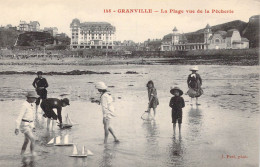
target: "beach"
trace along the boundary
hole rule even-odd
[[[190,65],[164,65],[160,64],[148,65],[131,63],[127,65],[127,59],[117,65],[103,65],[99,64],[88,66],[80,64],[66,64],[58,63],[61,65],[40,63],[9,64],[5,62],[0,68],[1,75],[0,96],[0,117],[4,118],[0,124],[2,128],[0,143],[1,148],[0,159],[0,165],[8,167],[17,166],[55,166],[59,167],[84,166],[115,167],[126,166],[155,167],[176,166],[183,167],[190,166],[194,167],[209,166],[217,167],[222,166],[258,166],[259,162],[259,66],[223,65],[199,65],[199,72],[203,81],[202,87],[204,94],[199,98],[200,106],[190,105],[190,99],[187,95],[183,95],[186,105],[183,109],[182,135],[173,136],[173,132],[171,120],[171,110],[169,103],[171,96],[170,87],[177,86],[187,93],[187,78],[190,73]],[[26,91],[33,90],[32,83],[36,75],[32,74],[37,71],[42,71],[49,74],[44,76],[49,82],[48,97],[62,98],[66,97],[71,100],[71,105],[65,108],[65,112],[70,114],[72,120],[79,124],[68,130],[60,130],[56,127],[54,131],[47,132],[43,127],[37,128],[35,133],[36,139],[36,157],[21,158],[20,152],[24,137],[21,133],[17,136],[14,134],[15,120],[18,115],[20,106],[25,99],[24,95]],[[114,131],[120,140],[119,144],[113,142],[113,138],[109,134],[108,145],[103,144],[104,133],[102,121],[102,111],[99,105],[91,102],[91,98],[98,99],[99,95],[93,84],[99,81],[103,81],[107,84],[114,99],[116,117],[111,120]],[[69,134],[71,140],[76,143],[79,149],[84,146],[95,154],[84,159],[71,158],[73,147],[59,147],[46,145],[53,137]],[[144,121],[140,118],[146,109],[148,101],[146,84],[149,80],[153,80],[158,94],[159,104],[155,121]],[[91,71],[96,73],[76,75],[68,75],[68,72],[75,71]],[[15,74],[6,74],[5,71],[15,71]],[[28,148],[26,155],[30,153]]]

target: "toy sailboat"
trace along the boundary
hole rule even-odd
[[[74,145],[73,150],[73,154],[69,156],[71,157],[75,157],[82,158],[89,156],[85,153],[85,149],[84,145],[82,148],[82,152],[80,155],[78,152],[77,147],[78,146]]]
[[[64,136],[63,141],[61,141],[61,136],[58,136],[50,140],[47,144],[48,145],[54,144],[52,145],[57,146],[72,146],[73,144],[74,143],[69,143],[69,135],[68,134]]]
[[[73,125],[79,125],[76,123],[74,123],[68,115],[67,113],[67,115],[63,124],[62,130],[63,129],[71,128]],[[58,126],[60,126],[59,124]]]

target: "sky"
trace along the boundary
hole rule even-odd
[[[48,27],[58,27],[59,33],[63,32],[70,36],[70,24],[74,18],[78,18],[82,22],[108,22],[116,27],[116,39],[121,41],[126,40],[132,40],[136,42],[142,42],[148,39],[162,39],[164,35],[170,34],[175,26],[176,26],[180,33],[192,32],[203,28],[208,24],[211,26],[236,20],[247,22],[251,16],[260,14],[260,0],[7,0],[0,0],[0,8],[1,14],[0,21],[0,25],[4,26],[8,24],[15,26],[19,25],[20,20],[27,21],[39,21],[41,28]],[[123,13],[113,12],[113,9],[117,11],[121,9],[150,9],[160,12],[146,13]],[[211,10],[232,10],[234,13],[212,13]],[[176,13],[169,13],[169,11],[174,10],[183,10],[184,13],[180,14]],[[112,13],[104,13],[104,9],[111,9]],[[187,13],[186,10],[194,10],[195,13]],[[161,10],[167,10],[168,13],[161,13]],[[205,9],[209,10],[211,13],[205,13]],[[202,10],[203,13],[196,13],[198,10]]]

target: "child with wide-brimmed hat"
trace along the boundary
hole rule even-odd
[[[24,142],[22,147],[21,154],[22,155],[24,154],[27,146],[30,140],[31,144],[30,147],[32,156],[33,155],[35,155],[34,149],[35,143],[35,139],[33,133],[34,129],[35,107],[35,102],[38,97],[38,95],[33,91],[31,91],[26,94],[27,101],[22,104],[22,106],[18,118],[16,119],[16,123],[15,134],[18,135],[19,133],[19,129],[23,134],[24,132],[25,139],[24,137]]]
[[[115,135],[110,123],[111,123],[111,118],[115,116],[114,111],[114,107],[112,103],[113,101],[113,99],[109,93],[108,93],[106,84],[103,82],[97,82],[95,86],[101,94],[100,101],[100,105],[102,106],[103,118],[104,129],[105,133],[104,142],[106,145],[109,133],[110,132],[114,138],[115,143],[116,142],[120,142],[119,141]]]
[[[201,77],[200,76],[197,72],[199,70],[198,67],[199,66],[194,66],[190,68],[190,71],[192,71],[191,75],[190,73],[187,80],[187,82],[189,90],[188,89],[187,93],[191,98],[191,106],[192,104],[192,98],[196,98],[196,105],[199,105],[198,101],[198,97],[199,97],[203,94],[203,90],[201,89],[202,81]]]
[[[171,87],[170,93],[174,95],[171,99],[169,105],[172,109],[172,119],[174,135],[175,135],[176,124],[178,121],[179,129],[179,134],[181,134],[182,115],[182,108],[185,107],[185,103],[183,98],[181,96],[183,95],[183,91],[179,88],[177,87],[173,87],[172,89]]]

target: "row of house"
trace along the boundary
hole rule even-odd
[[[203,33],[197,34],[195,39],[191,41],[187,40],[186,35],[182,33],[182,34],[178,31],[176,27],[174,27],[173,31],[174,32],[165,36],[164,37],[161,43],[161,51],[172,51],[177,50],[181,51],[190,50],[196,50],[217,49],[242,49],[249,48],[249,40],[246,38],[241,37],[240,32],[236,29],[231,29],[227,31],[218,31],[214,33],[212,33],[211,28],[209,24],[207,24],[205,28]]]
[[[196,34],[194,39],[190,39],[188,40],[186,36],[190,34],[179,33],[179,32],[175,26],[171,33],[164,36],[162,40],[146,41],[142,44],[137,45],[134,41],[126,40],[122,42],[116,41],[116,27],[107,22],[81,22],[76,18],[72,20],[70,25],[71,39],[70,44],[70,48],[75,49],[114,49],[114,46],[128,46],[138,48],[144,48],[145,50],[149,50],[150,44],[155,50],[168,51],[173,51],[178,50],[182,51],[191,50],[221,49],[240,49],[249,48],[249,40],[240,36],[239,30],[233,29],[226,31],[217,31],[213,33],[209,24],[205,26],[203,33]],[[41,30],[39,21],[31,21],[28,23],[25,21],[20,21],[18,28],[18,30],[26,32],[30,31],[49,32],[53,37],[59,36],[57,27],[45,27]],[[6,26],[10,28],[14,28],[10,25]]]
[[[18,28],[19,31],[30,32],[47,32],[51,34],[51,35],[55,37],[56,35],[57,37],[58,32],[58,28],[56,27],[45,27],[42,29],[40,29],[40,23],[37,21],[31,21],[27,23],[26,21],[20,21]]]

